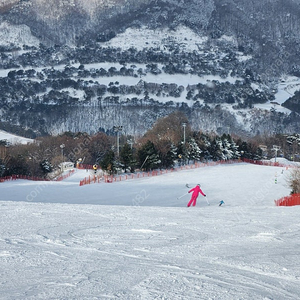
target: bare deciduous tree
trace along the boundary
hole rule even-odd
[[[300,167],[298,167],[291,171],[291,176],[288,182],[289,182],[289,185],[291,188],[292,189],[291,194],[300,194]]]

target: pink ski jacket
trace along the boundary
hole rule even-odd
[[[193,196],[197,196],[197,198],[200,192],[201,194],[201,195],[205,196],[205,195],[199,186],[198,185],[196,186],[189,191],[188,193],[193,192]]]

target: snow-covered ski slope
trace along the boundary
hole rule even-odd
[[[275,207],[274,200],[289,194],[288,180],[290,171],[283,168],[242,164],[224,165],[181,171],[159,176],[113,183],[79,186],[79,181],[87,175],[86,171],[78,171],[63,182],[40,182],[20,181],[0,183],[0,299],[176,299],[216,299],[220,300],[265,299],[299,299],[300,289],[300,226],[299,221],[300,207]],[[187,191],[186,184],[193,185],[199,183],[207,196],[211,206],[200,195],[196,207],[186,207],[190,195],[176,199]],[[226,201],[222,207],[217,206],[220,200]]]
[[[32,143],[35,141],[32,139],[30,139],[15,135],[2,130],[0,130],[0,141],[3,140],[4,140],[12,144],[25,144]]]

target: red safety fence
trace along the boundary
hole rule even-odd
[[[61,181],[69,177],[74,174],[75,170],[73,170],[75,169],[71,170],[67,173],[63,175],[62,175],[55,179],[55,181]]]
[[[51,181],[48,179],[42,178],[34,176],[18,175],[12,175],[10,176],[2,177],[0,178],[0,182],[9,181],[17,180],[19,179],[35,181]]]
[[[278,162],[265,161],[249,159],[245,158],[240,159],[244,162],[252,164],[268,166],[272,166],[288,168],[292,168],[296,167],[296,165],[291,163],[292,164],[282,164]]]
[[[300,194],[293,194],[291,195],[290,195],[274,201],[276,206],[291,206],[300,205]]]
[[[100,183],[101,179],[102,181],[102,176],[96,175],[91,175],[87,177],[86,177],[82,180],[80,181],[79,185],[82,186],[87,184],[96,183]]]
[[[118,175],[102,175],[104,176],[97,175],[89,176],[80,181],[79,185],[82,186],[88,184],[97,183],[104,182],[102,183],[107,183],[118,182],[130,179],[135,179],[147,177],[151,177],[165,174],[177,171],[193,169],[202,167],[213,166],[224,164],[232,164],[242,162],[241,160],[228,160],[226,161],[222,161],[202,163],[198,162],[192,164],[180,166],[172,169],[156,170],[145,172],[139,171],[135,173],[126,174]]]

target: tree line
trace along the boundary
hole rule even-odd
[[[77,133],[68,132],[55,136],[47,136],[36,138],[33,143],[25,145],[10,145],[5,141],[0,141],[0,148],[6,151],[0,151],[0,176],[9,176],[14,174],[46,177],[55,170],[59,170],[62,162],[68,161],[78,163],[96,165],[111,174],[119,172],[133,172],[139,169],[148,170],[169,168],[194,162],[201,162],[247,158],[256,160],[265,159],[276,156],[283,156],[292,160],[299,160],[300,135],[280,135],[265,137],[259,136],[246,141],[237,136],[226,134],[220,136],[214,133],[207,133],[200,131],[193,131],[185,114],[181,112],[175,112],[158,120],[142,137],[135,137],[111,130],[109,133],[99,132],[93,135],[81,132]],[[277,145],[277,150],[275,154],[273,145]]]

